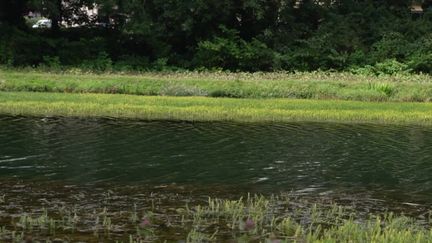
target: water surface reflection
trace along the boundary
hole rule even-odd
[[[206,186],[210,190],[215,185],[230,185],[233,191],[248,191],[266,193],[276,193],[282,191],[293,191],[298,193],[323,195],[336,192],[356,194],[369,193],[373,198],[395,201],[428,203],[432,198],[432,128],[411,126],[357,125],[305,123],[277,124],[203,123],[146,121],[124,121],[104,119],[39,118],[1,117],[0,122],[0,179],[47,182],[56,180],[81,185],[104,183],[115,183],[125,185],[155,185],[166,184]]]

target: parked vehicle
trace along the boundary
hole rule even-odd
[[[38,20],[32,27],[33,28],[50,28],[52,27],[52,23],[51,20],[47,19],[40,19],[42,20]]]

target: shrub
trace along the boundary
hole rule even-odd
[[[408,65],[400,62],[395,59],[387,59],[387,60],[375,64],[373,68],[374,72],[378,75],[382,74],[393,75],[399,73],[406,72],[409,70]]]
[[[8,66],[12,66],[14,61],[13,57],[13,53],[5,41],[0,41],[0,64]]]
[[[221,37],[214,37],[213,39],[200,42],[198,45],[195,57],[195,66],[203,66],[210,69],[220,67],[224,69],[236,71],[236,70],[253,71],[267,71],[272,70],[275,57],[274,51],[267,47],[267,45],[255,38],[248,42],[240,38],[237,31],[222,28],[225,36]]]
[[[385,33],[379,41],[373,44],[371,52],[371,56],[376,62],[380,62],[384,61],[388,59],[404,60],[407,55],[409,51],[409,43],[401,33],[395,32],[389,32]]]
[[[28,33],[9,26],[0,26],[0,63],[12,66],[35,66],[43,62],[43,56],[53,55],[53,50],[51,46],[52,42],[43,38],[38,36],[32,35]]]
[[[90,60],[84,60],[81,66],[82,69],[94,71],[99,72],[110,71],[112,68],[112,61],[109,56],[106,52],[100,52],[96,59]]]
[[[351,73],[361,75],[394,75],[396,74],[409,72],[411,70],[409,66],[406,64],[400,62],[395,59],[388,59],[384,61],[376,63],[375,65],[367,65],[363,67],[353,67],[349,69]]]
[[[60,58],[57,56],[44,56],[43,59],[43,65],[50,69],[55,70],[59,70],[61,69],[61,65]]]
[[[164,71],[168,69],[169,69],[168,66],[168,58],[159,58],[153,62],[152,65],[152,69],[153,69],[157,71]]]
[[[410,69],[415,72],[430,73],[432,73],[432,34],[428,34],[423,36],[416,41],[413,45],[413,49],[411,54],[407,61],[407,63]]]
[[[413,70],[415,72],[427,73],[431,74],[432,72],[432,53],[426,53],[428,54],[413,56],[408,63],[409,68]]]
[[[150,68],[150,63],[148,58],[147,57],[131,55],[122,55],[113,65],[113,69],[117,71],[144,71]]]
[[[104,59],[110,58],[107,53],[107,44],[105,39],[98,37],[88,39],[84,38],[77,40],[59,39],[57,44],[58,54],[62,63],[66,65],[75,66],[88,66],[87,68],[93,67],[87,62],[91,62]]]

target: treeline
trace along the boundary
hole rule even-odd
[[[319,70],[350,70],[354,72],[390,73],[401,72],[432,73],[432,11],[427,1],[420,2],[423,13],[413,13],[410,9],[413,3],[407,0],[326,0],[320,1],[304,0],[104,0],[1,0],[0,5],[0,65],[16,66],[77,67],[103,71],[107,70],[214,69],[251,71],[294,70],[304,71]],[[52,20],[52,29],[31,29],[25,16],[29,11],[38,12]],[[83,10],[84,5],[89,8],[98,7],[98,16],[90,18]],[[73,28],[62,27],[63,23],[81,25]]]

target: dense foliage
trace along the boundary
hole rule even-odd
[[[216,69],[252,71],[295,70],[307,71],[320,69],[325,70],[348,70],[358,73],[391,74],[397,72],[432,72],[432,12],[429,1],[422,2],[423,13],[413,13],[410,9],[412,2],[407,0],[390,1],[357,0],[321,1],[305,0],[301,1],[291,0],[189,0],[185,1],[167,0],[52,0],[45,1],[29,0],[3,0],[0,4],[0,64],[15,66],[39,66],[58,67],[69,66],[95,70],[157,70],[170,68],[193,69]],[[29,11],[38,12],[51,19],[53,24],[52,29],[31,29],[25,16]],[[100,11],[96,17],[88,17],[83,10],[84,5],[89,8],[96,6]],[[66,24],[80,26],[66,28]]]

